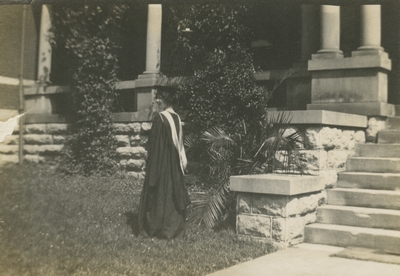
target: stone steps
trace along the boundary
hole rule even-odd
[[[305,242],[310,243],[323,244],[344,247],[348,247],[350,246],[372,248],[382,250],[389,253],[400,254],[400,231],[393,230],[359,227],[329,224],[314,223],[306,226],[305,229]]]
[[[400,173],[400,158],[391,158],[369,157],[349,157],[347,161],[346,171],[361,172],[389,173]]]
[[[391,158],[400,158],[400,144],[357,144],[355,148],[355,153],[357,157],[372,157]]]
[[[346,247],[353,246],[383,250],[390,253],[400,254],[400,117],[388,117],[386,123],[386,129],[378,132],[378,144],[357,144],[355,150],[355,156],[347,158],[346,171],[338,174],[337,188],[327,190],[327,205],[317,207],[317,223],[305,226],[305,242],[315,243]],[[396,106],[396,116],[400,116],[400,106]]]
[[[396,230],[400,230],[400,210],[381,209],[373,208],[369,208],[345,206],[326,205],[318,208],[317,213],[317,222],[324,224],[331,224],[352,226],[361,227],[378,228]]]
[[[330,205],[355,206],[362,207],[376,208],[391,209],[400,210],[400,191],[375,190],[367,189],[358,189],[338,188],[327,190],[327,203]]]
[[[358,172],[343,172],[338,174],[338,178],[337,187],[342,188],[349,188],[370,189],[387,190],[396,191],[400,191],[400,174],[386,173],[380,173]]]
[[[386,144],[391,143],[400,143],[400,130],[389,129],[385,129],[378,132],[378,143]]]

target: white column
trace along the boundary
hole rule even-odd
[[[361,5],[361,37],[360,46],[357,50],[383,50],[380,44],[381,44],[381,5]]]
[[[338,57],[343,56],[342,52],[340,49],[340,6],[322,5],[321,8],[321,48],[317,53],[332,55],[332,57]]]
[[[38,71],[37,75],[37,79],[39,83],[46,83],[50,82],[51,64],[52,50],[49,38],[50,38],[50,31],[52,26],[50,14],[50,9],[48,5],[42,5],[41,20],[40,30],[39,45]]]
[[[162,19],[162,4],[148,4],[148,13],[147,34],[146,57],[146,70],[143,74],[160,74],[161,52],[161,41]]]
[[[316,21],[319,9],[317,5],[312,5],[304,4],[301,6],[302,14],[301,37],[301,61],[306,61],[310,59],[312,54],[318,50],[318,40],[319,36],[317,32],[318,30],[317,22]]]

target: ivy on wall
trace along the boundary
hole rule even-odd
[[[103,174],[111,174],[117,171],[116,152],[116,142],[111,115],[112,105],[115,98],[115,84],[117,80],[118,66],[117,56],[119,44],[119,31],[123,15],[127,7],[123,5],[110,5],[106,6],[90,5],[75,5],[54,5],[53,9],[55,22],[54,39],[53,43],[55,47],[63,47],[65,51],[65,73],[73,92],[72,94],[73,102],[71,109],[74,119],[72,134],[66,144],[64,155],[66,161],[61,163],[61,169],[70,173],[90,174],[96,172]]]

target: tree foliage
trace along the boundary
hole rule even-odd
[[[126,6],[111,5],[107,6],[91,5],[54,5],[55,30],[55,46],[65,48],[66,71],[72,89],[74,122],[73,134],[67,142],[65,154],[66,160],[63,164],[63,169],[69,172],[77,172],[88,174],[96,171],[107,174],[115,172],[117,167],[116,158],[116,142],[111,115],[112,104],[114,97],[114,87],[117,80],[118,64],[117,54],[119,37],[118,32]]]
[[[216,125],[223,126],[228,130],[233,132],[238,130],[238,123],[244,120],[247,126],[255,125],[257,120],[263,115],[266,107],[266,98],[268,94],[264,88],[256,85],[254,74],[255,72],[252,55],[250,50],[251,32],[244,23],[245,16],[247,9],[245,5],[234,5],[201,4],[191,5],[182,10],[177,10],[175,14],[178,27],[181,31],[178,40],[191,65],[192,74],[189,82],[180,87],[182,108],[189,110],[191,115],[190,120],[201,129]]]
[[[212,228],[235,211],[234,205],[235,197],[229,188],[231,175],[240,174],[270,173],[277,169],[276,154],[279,150],[286,152],[285,159],[278,165],[283,165],[284,169],[289,170],[298,164],[295,153],[298,148],[300,136],[297,132],[290,134],[285,133],[290,117],[289,113],[281,113],[277,116],[272,116],[267,111],[267,104],[272,94],[288,76],[283,76],[271,90],[256,84],[255,76],[256,72],[250,46],[252,34],[245,21],[248,16],[248,6],[236,4],[201,4],[190,5],[175,11],[179,33],[178,42],[191,65],[188,81],[180,87],[181,107],[190,111],[190,123],[194,125],[194,132],[187,137],[185,142],[188,149],[188,156],[201,163],[196,169],[207,173],[210,190],[203,196],[193,201],[190,211],[190,220]]]

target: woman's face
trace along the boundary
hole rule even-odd
[[[156,102],[158,106],[158,109],[161,111],[163,111],[169,107],[168,101],[167,103],[161,93],[157,95],[156,96]]]
[[[165,102],[163,98],[156,98],[156,101],[158,105],[159,110],[164,111],[167,107],[168,109],[168,106],[166,102]]]

